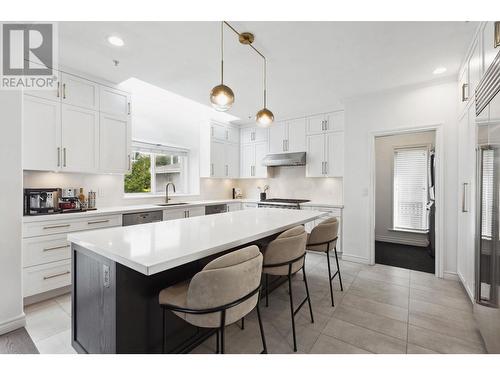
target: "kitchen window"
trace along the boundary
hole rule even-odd
[[[429,151],[428,147],[413,147],[409,148],[399,148],[394,150],[393,171],[393,230],[424,232],[428,232],[428,215],[427,211],[428,195]]]
[[[134,195],[155,195],[164,194],[166,184],[172,182],[176,187],[176,194],[189,194],[188,178],[189,150],[182,148],[136,141],[132,143],[131,164],[131,173],[124,175],[124,190],[125,194]]]

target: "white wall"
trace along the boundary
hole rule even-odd
[[[374,131],[387,131],[439,124],[443,124],[444,152],[442,163],[444,167],[444,235],[444,272],[456,273],[457,203],[458,199],[457,186],[457,82],[446,82],[439,84],[406,88],[345,100],[345,168],[344,183],[346,187],[344,194],[344,256],[363,262],[369,262],[370,232],[375,229],[370,227],[370,194],[369,190],[372,164],[370,158],[371,136]]]
[[[435,145],[435,131],[422,132],[377,137],[375,141],[376,185],[375,208],[376,215],[375,230],[375,240],[381,241],[405,244],[419,246],[428,246],[428,234],[414,233],[396,231],[392,230],[393,226],[393,169],[394,149],[400,147],[426,145]]]
[[[0,91],[0,111],[2,118],[0,125],[2,135],[0,139],[0,158],[3,162],[0,183],[3,192],[0,196],[0,205],[1,209],[0,220],[0,334],[22,327],[25,321],[24,317],[22,300],[21,253],[21,242],[22,192],[21,151],[22,117],[21,112],[22,102],[20,92]]]

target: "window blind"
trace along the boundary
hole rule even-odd
[[[493,203],[494,175],[494,150],[483,150],[482,155],[482,184],[481,189],[482,199],[481,236],[485,239],[491,239],[492,235]]]
[[[396,149],[394,152],[394,167],[393,206],[394,228],[398,229],[415,230],[419,230],[423,231],[428,230],[428,216],[426,207],[428,200],[428,169],[429,161],[428,148],[414,148]]]

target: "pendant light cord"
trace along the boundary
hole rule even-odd
[[[221,22],[221,84],[223,84],[224,76],[224,36],[224,30],[223,25],[224,27],[224,22],[225,21]]]

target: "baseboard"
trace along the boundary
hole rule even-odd
[[[26,306],[40,302],[60,296],[71,292],[71,285],[67,286],[66,286],[46,292],[23,298],[23,305]]]
[[[474,303],[475,301],[474,294],[469,289],[466,285],[466,283],[463,277],[460,273],[461,272],[457,272],[457,273],[460,283],[465,291],[469,297],[471,302]]]
[[[24,312],[18,316],[8,321],[0,323],[0,335],[16,330],[16,329],[24,327],[26,322],[25,316]]]
[[[360,256],[347,254],[346,252],[343,252],[341,258],[343,260],[357,263],[370,264],[369,259]]]
[[[443,278],[449,280],[457,281],[461,281],[457,273],[456,272],[444,271],[443,274]]]
[[[424,240],[412,239],[408,239],[400,238],[396,236],[378,235],[376,235],[375,238],[376,241],[394,243],[400,244],[407,245],[422,247],[427,247],[428,245],[428,241]]]

